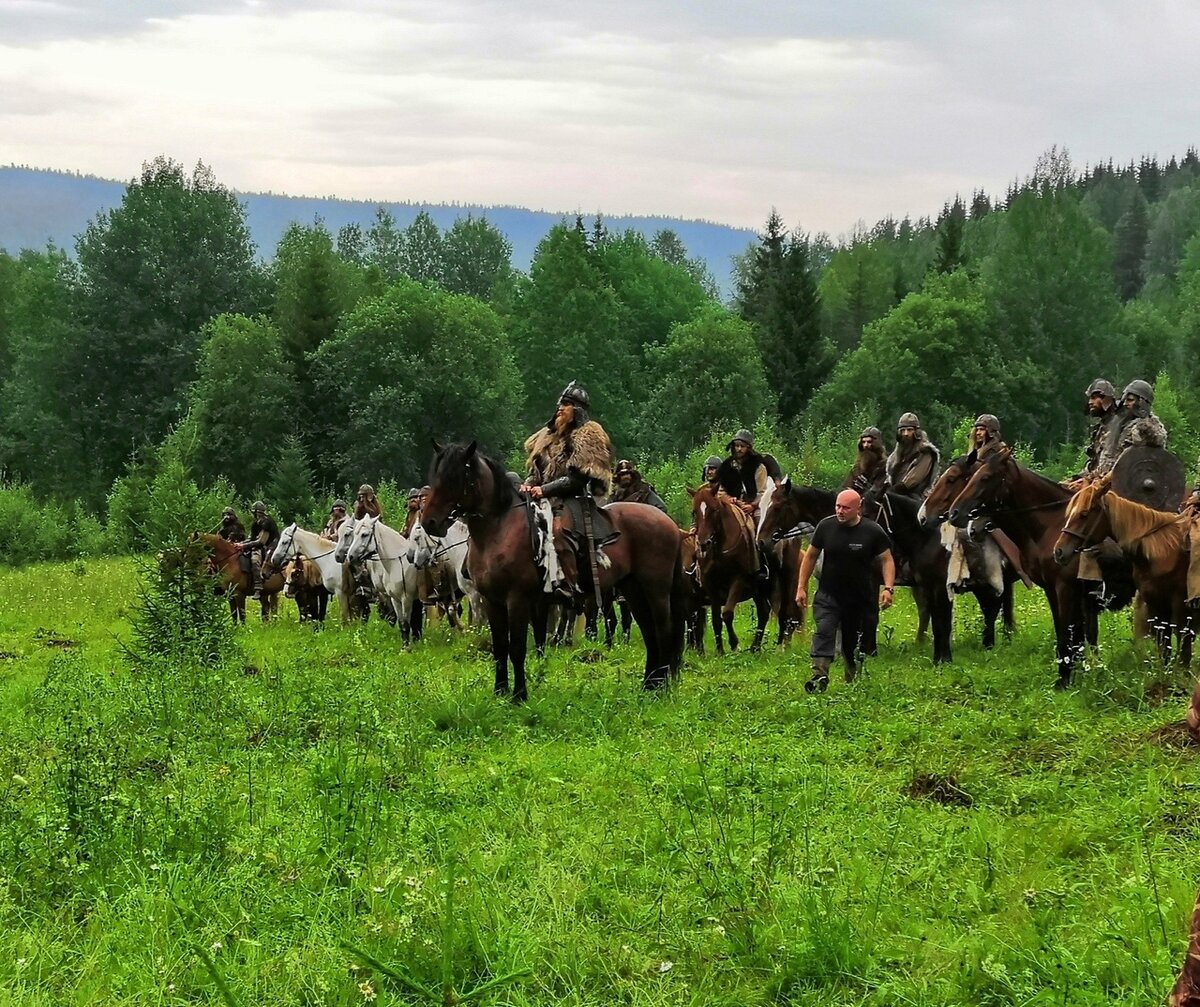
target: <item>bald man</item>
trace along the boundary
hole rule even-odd
[[[802,562],[795,601],[802,610],[807,606],[809,581],[819,558],[825,556],[818,590],[813,601],[814,630],[811,643],[812,676],[804,687],[809,692],[824,691],[828,686],[830,668],[834,659],[837,633],[841,629],[846,682],[854,681],[863,636],[877,623],[880,608],[890,608],[894,593],[895,567],[887,534],[876,522],[861,517],[862,500],[857,492],[847,489],[837,495],[834,517],[827,517],[818,524]],[[883,586],[877,598],[875,594],[875,573],[881,566]]]

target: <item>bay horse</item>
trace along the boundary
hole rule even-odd
[[[525,668],[528,630],[532,619],[536,648],[544,649],[548,595],[544,593],[542,575],[535,561],[532,536],[533,516],[530,504],[518,495],[503,466],[479,451],[475,441],[468,444],[435,445],[422,523],[433,536],[445,535],[454,517],[461,516],[469,528],[467,566],[486,609],[491,631],[496,695],[509,694],[509,663],[512,667],[512,701],[523,702],[528,698]],[[680,667],[683,647],[684,580],[678,528],[667,515],[648,505],[615,502],[604,509],[619,537],[603,549],[608,562],[599,566],[601,592],[617,587],[631,607],[646,647],[643,688],[663,688]],[[590,564],[585,560],[579,564],[581,578],[590,582]]]
[[[1080,550],[1097,546],[1108,538],[1115,540],[1132,565],[1133,578],[1164,665],[1170,662],[1173,638],[1178,638],[1179,658],[1184,667],[1190,663],[1194,631],[1187,605],[1188,535],[1191,523],[1191,516],[1149,508],[1111,492],[1111,478],[1107,476],[1082,487],[1068,502],[1063,527],[1054,547],[1054,558],[1061,566],[1069,563]]]
[[[1061,565],[1054,559],[1054,547],[1065,521],[1067,503],[1074,492],[1020,465],[1006,446],[989,453],[976,468],[946,512],[949,522],[958,528],[973,523],[973,531],[986,532],[992,527],[1000,528],[1019,549],[1022,566],[1033,582],[1042,588],[1051,611],[1056,640],[1057,689],[1067,688],[1085,644],[1095,645],[1098,637],[1097,611],[1087,603],[1088,587],[1078,579],[1078,556]],[[1127,560],[1118,553],[1116,558],[1100,552],[1097,557],[1104,572],[1106,588],[1114,594],[1107,607],[1120,608],[1130,603],[1134,593]]]
[[[934,664],[952,661],[953,606],[945,585],[949,557],[936,531],[922,527],[917,518],[919,504],[910,498],[888,491],[877,501],[870,495],[863,501],[863,515],[880,524],[888,532],[895,557],[906,559],[914,582],[910,585],[921,619],[917,641],[923,640],[927,627],[932,627]],[[775,490],[769,510],[760,527],[760,540],[782,538],[792,529],[805,524],[815,525],[822,519],[833,515],[836,492],[796,485],[784,478]],[[876,649],[874,640],[864,639],[863,650],[868,654]]]
[[[740,506],[732,497],[704,486],[697,490],[687,489],[692,501],[693,522],[696,533],[700,580],[709,604],[717,654],[723,654],[722,623],[728,636],[730,649],[735,651],[740,643],[734,628],[734,618],[737,603],[752,599],[756,610],[757,622],[751,652],[760,651],[771,608],[771,582],[760,579],[754,549],[743,533],[744,519]]]
[[[209,548],[211,572],[219,576],[227,592],[231,616],[235,623],[244,623],[246,619],[245,603],[248,596],[253,593],[253,581],[251,573],[241,568],[241,551],[238,543],[229,542],[215,534],[195,532],[191,535],[193,541],[203,542]],[[278,596],[284,585],[283,575],[277,571],[270,576],[264,573],[261,599],[262,621],[268,621],[278,612]]]

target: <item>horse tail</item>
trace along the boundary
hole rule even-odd
[[[670,630],[670,673],[677,673],[681,667],[685,643],[689,605],[688,578],[684,569],[681,540],[677,548],[670,591],[669,607],[671,623]]]

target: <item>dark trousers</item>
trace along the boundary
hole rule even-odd
[[[810,654],[813,659],[823,659],[831,661],[836,657],[836,639],[840,628],[842,638],[842,652],[847,662],[855,663],[859,652],[874,655],[879,612],[877,603],[851,603],[840,601],[824,591],[818,591],[813,600],[812,610],[815,627],[812,634]]]

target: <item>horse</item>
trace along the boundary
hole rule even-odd
[[[337,597],[343,623],[352,619],[342,563],[337,557],[337,543],[301,528],[294,522],[283,529],[276,547],[263,567],[281,568],[288,559],[298,556],[302,556],[316,566],[320,572],[321,582],[327,592]],[[342,529],[351,522],[347,519],[342,524]]]
[[[253,581],[251,573],[241,568],[241,552],[238,543],[229,542],[215,534],[194,532],[191,540],[202,542],[208,546],[211,556],[210,560],[212,571],[220,577],[228,592],[231,617],[235,623],[244,623],[246,619],[245,600],[253,591]],[[265,623],[276,614],[278,609],[278,595],[284,585],[283,577],[278,572],[268,577],[264,571],[261,595],[262,619]]]
[[[369,568],[375,588],[391,600],[405,642],[421,637],[421,629],[413,620],[414,611],[420,608],[418,571],[415,565],[408,561],[409,542],[400,532],[383,523],[380,518],[369,515],[356,522],[346,560],[352,566],[370,559]]]
[[[466,525],[460,521],[453,522],[445,536],[438,538],[431,536],[418,518],[412,524],[408,537],[410,543],[407,558],[420,571],[431,570],[434,582],[437,586],[439,607],[443,608],[452,626],[459,628],[459,597],[468,597],[470,622],[477,625],[479,618],[479,604],[478,595],[465,569],[466,548],[469,535]]]
[[[702,655],[704,651],[704,635],[707,605],[707,598],[700,576],[697,535],[694,528],[681,533],[681,558],[684,568],[686,583],[685,599],[686,603],[687,645]]]
[[[496,695],[509,694],[509,663],[513,671],[511,699],[516,703],[528,700],[525,666],[528,630],[532,615],[536,647],[544,649],[547,600],[533,548],[534,513],[529,504],[520,498],[502,465],[478,451],[477,442],[435,446],[422,524],[434,536],[446,534],[454,515],[462,515],[469,529],[468,570],[484,602],[491,630]],[[605,562],[598,564],[601,592],[617,586],[631,606],[646,647],[643,688],[662,689],[679,669],[683,647],[684,580],[678,527],[665,514],[646,504],[614,503],[604,509],[619,537],[604,547]],[[581,575],[590,580],[589,562],[579,563]]]
[[[945,587],[948,556],[936,531],[922,527],[918,520],[919,504],[911,498],[888,491],[878,502],[870,493],[863,503],[863,515],[880,523],[890,535],[894,556],[907,560],[913,582],[910,586],[921,618],[917,641],[922,641],[928,627],[932,628],[934,664],[952,661],[951,639],[953,622],[953,606]],[[816,523],[834,513],[835,493],[810,487],[796,486],[785,478],[775,490],[771,506],[760,527],[760,540],[777,541],[798,526]],[[876,649],[874,639],[866,638],[863,643],[863,651],[869,654]]]
[[[731,497],[704,486],[697,490],[687,489],[692,501],[693,522],[696,530],[700,576],[712,614],[712,623],[717,654],[725,653],[721,630],[723,622],[732,651],[740,644],[734,628],[736,605],[743,600],[753,600],[756,609],[757,623],[751,652],[760,651],[770,611],[772,583],[760,579],[754,550],[743,534],[744,520],[739,504]]]
[[[999,528],[1016,544],[1024,571],[1045,592],[1055,630],[1057,678],[1054,688],[1062,690],[1070,685],[1074,669],[1085,644],[1095,645],[1098,637],[1097,611],[1086,603],[1087,590],[1078,578],[1078,557],[1060,565],[1054,558],[1054,546],[1064,524],[1067,504],[1073,491],[1020,465],[1006,446],[980,460],[967,482],[946,511],[947,520],[957,528],[972,524],[975,533],[985,533],[993,527]],[[1128,561],[1118,555],[1116,560],[1102,553],[1098,557],[1105,572],[1105,584],[1114,594],[1107,606],[1121,608],[1133,599],[1132,581],[1128,581]]]
[[[761,500],[761,514],[756,533],[759,548],[767,554],[776,575],[773,579],[771,606],[776,616],[778,628],[777,646],[786,646],[796,629],[804,626],[806,611],[794,603],[799,581],[799,569],[805,551],[801,536],[811,532],[811,528],[803,524],[786,528],[777,527],[782,512],[779,507],[771,508],[771,502],[785,483],[790,487],[790,480],[785,477],[777,484],[770,480]]]
[[[312,621],[321,623],[325,621],[329,592],[324,585],[320,569],[317,564],[299,554],[284,565],[282,572],[284,579],[284,594],[297,603],[300,622]]]
[[[1114,539],[1132,564],[1133,578],[1164,664],[1170,662],[1173,638],[1177,636],[1180,662],[1185,666],[1189,665],[1194,634],[1187,605],[1188,537],[1191,521],[1190,516],[1150,508],[1111,492],[1111,478],[1105,477],[1082,487],[1068,502],[1063,526],[1054,546],[1054,558],[1061,566],[1069,563],[1080,550],[1097,546],[1108,538]]]

